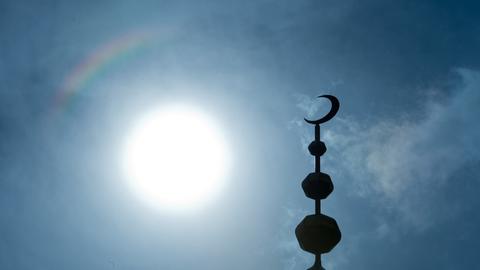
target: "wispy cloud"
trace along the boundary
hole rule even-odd
[[[278,245],[277,246],[275,252],[282,259],[281,263],[282,263],[283,270],[292,270],[305,269],[305,267],[311,263],[313,256],[301,250],[297,241],[293,234],[298,222],[300,222],[304,217],[310,213],[306,210],[290,206],[284,209],[285,218],[283,218],[284,222],[281,226],[277,238]]]
[[[471,164],[480,164],[480,153],[476,150],[480,144],[480,129],[477,118],[480,114],[480,73],[464,69],[456,70],[463,79],[463,83],[450,99],[442,102],[427,99],[421,112],[411,112],[408,117],[400,119],[383,119],[369,127],[353,118],[336,119],[335,127],[323,133],[323,139],[328,142],[329,152],[327,159],[335,159],[336,170],[353,180],[354,186],[351,194],[369,199],[378,200],[378,207],[398,217],[402,225],[422,231],[440,219],[455,216],[455,204],[450,204],[447,198],[442,199],[451,187],[457,184],[453,177]],[[301,96],[298,107],[308,114],[317,111],[307,98]],[[390,225],[384,224],[378,229],[381,235]],[[301,141],[305,140],[301,133]]]

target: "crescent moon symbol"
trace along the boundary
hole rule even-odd
[[[309,120],[305,118],[304,119],[307,123],[311,124],[315,124],[315,125],[319,124],[324,123],[332,119],[337,113],[339,109],[340,104],[338,100],[335,96],[331,95],[322,95],[317,97],[319,98],[323,97],[328,99],[331,103],[332,106],[330,111],[324,116],[321,118],[317,120]]]

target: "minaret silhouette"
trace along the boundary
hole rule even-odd
[[[321,254],[328,253],[338,244],[341,239],[341,233],[336,221],[332,218],[321,213],[321,200],[326,199],[334,188],[330,175],[320,172],[320,157],[325,153],[327,149],[324,143],[320,139],[320,124],[327,122],[335,116],[339,108],[339,102],[337,98],[331,95],[322,95],[321,97],[328,98],[333,105],[329,113],[320,119],[314,121],[305,119],[306,122],[315,126],[315,139],[308,147],[309,153],[315,157],[315,172],[310,173],[302,182],[302,187],[307,197],[311,199],[315,200],[315,214],[306,216],[296,228],[295,233],[301,248],[306,251],[315,255],[315,264],[307,270],[318,270],[323,269],[321,258]]]

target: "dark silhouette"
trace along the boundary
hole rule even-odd
[[[307,270],[319,270],[324,269],[321,262],[321,254],[330,252],[341,240],[341,233],[336,221],[331,217],[321,214],[321,200],[327,198],[334,188],[333,184],[329,175],[324,173],[320,172],[320,157],[325,153],[327,149],[325,145],[320,139],[320,124],[328,121],[334,117],[339,109],[339,101],[335,96],[329,95],[320,96],[331,100],[332,107],[328,114],[317,120],[313,120],[304,119],[307,123],[315,125],[315,140],[309,145],[308,149],[311,155],[315,156],[315,172],[309,174],[302,182],[302,187],[307,197],[311,199],[315,200],[315,214],[306,216],[296,228],[295,233],[301,248],[306,251],[315,255],[315,264]]]

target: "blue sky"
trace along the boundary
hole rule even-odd
[[[337,219],[343,234],[342,242],[323,259],[326,269],[475,269],[480,240],[479,233],[480,128],[477,118],[480,114],[480,28],[479,5],[474,1],[256,1],[0,1],[0,269],[260,269],[300,270],[310,267],[313,257],[301,251],[294,236],[294,228],[306,214],[313,212],[313,203],[304,196],[299,184],[314,167],[305,147],[313,137],[313,129],[302,122],[302,118],[324,114],[327,104],[314,97],[328,92],[337,96],[342,104],[339,114],[322,128],[322,137],[329,149],[322,160],[322,170],[331,175],[336,189],[323,204],[323,212]],[[131,126],[147,109],[173,101],[184,101],[207,110],[223,128],[233,148],[235,165],[224,191],[214,204],[188,215],[158,212],[144,206],[127,187],[118,160],[122,141]],[[113,58],[80,86],[64,106],[60,106],[54,101],[80,65],[111,45],[148,32],[141,45]]]

